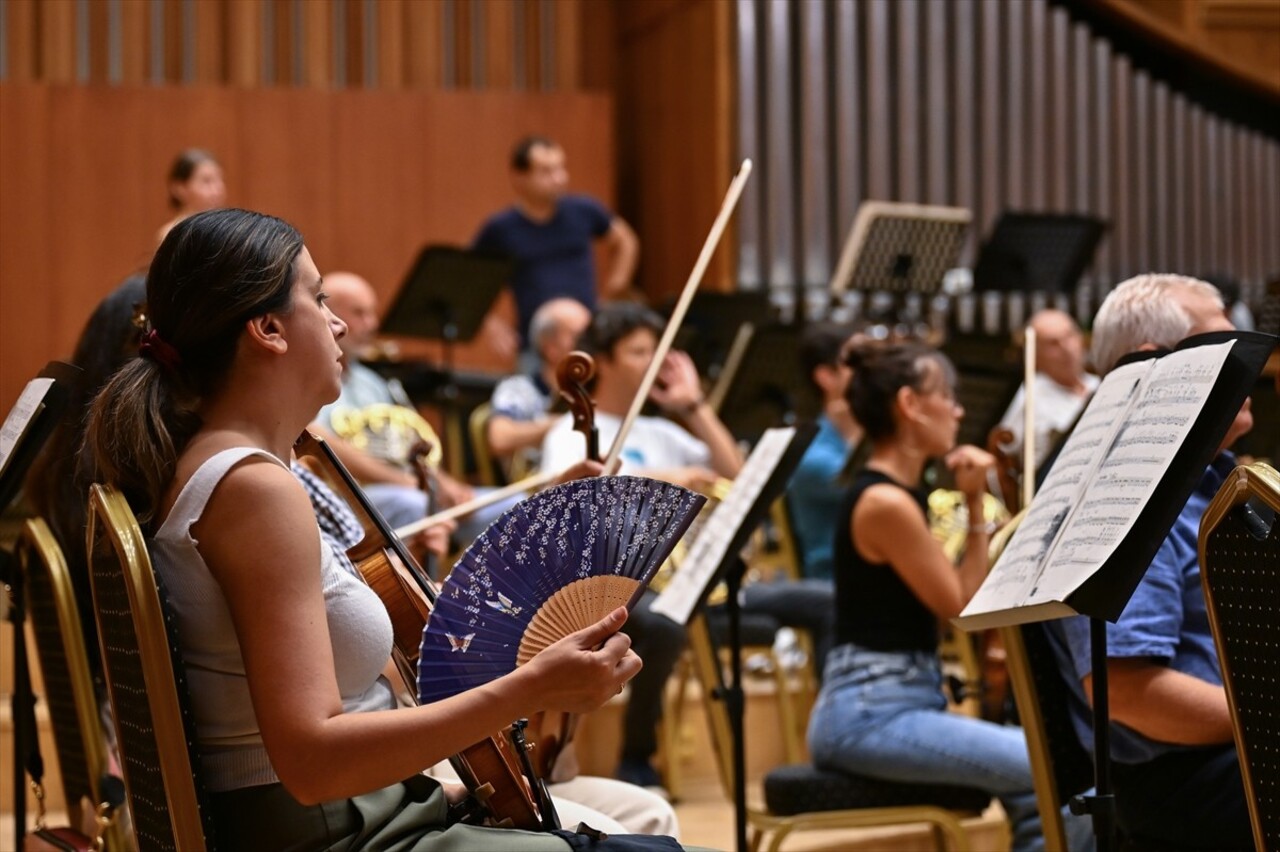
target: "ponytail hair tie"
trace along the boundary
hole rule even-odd
[[[180,353],[170,344],[162,339],[157,330],[153,328],[144,334],[139,344],[139,354],[157,363],[170,372],[175,372],[181,367],[182,359]]]

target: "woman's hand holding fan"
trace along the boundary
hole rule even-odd
[[[626,607],[618,607],[595,624],[573,633],[547,647],[534,656],[525,667],[537,686],[535,694],[538,709],[579,714],[592,712],[615,696],[641,669],[642,661],[630,648],[630,637],[618,632],[627,619]]]
[[[474,541],[447,577],[422,636],[418,688],[425,704],[477,687],[540,659],[541,653],[555,649],[549,663],[563,654],[591,655],[602,641],[616,657],[614,669],[591,675],[610,696],[639,668],[639,661],[618,647],[626,639],[614,635],[625,619],[606,629],[618,608],[633,605],[707,498],[679,486],[640,477],[618,476],[581,479],[540,492],[509,510]]]

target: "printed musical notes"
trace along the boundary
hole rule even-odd
[[[1023,520],[988,577],[956,622],[969,629],[1036,620],[1031,609],[1047,606],[1051,614],[1069,614],[1073,611],[1062,602],[1106,562],[1135,524],[1203,410],[1235,342],[1195,346],[1117,368],[1104,379]]]

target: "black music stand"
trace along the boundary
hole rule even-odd
[[[742,325],[729,357],[708,398],[711,405],[736,438],[754,441],[768,428],[812,419],[820,411],[820,405],[800,364],[799,352],[801,329],[794,325],[773,324],[761,327]]]
[[[1107,229],[1107,223],[1099,218],[1085,215],[1012,212],[1001,213],[990,235],[980,248],[973,273],[975,290],[1021,291],[1073,292],[1081,276],[1090,265]]]
[[[42,392],[38,392],[34,381],[28,385],[31,396],[25,390],[18,403],[35,403],[29,417],[19,417],[16,404],[4,421],[4,431],[13,441],[0,473],[0,511],[6,509],[19,493],[30,467],[47,441],[66,416],[74,385],[82,379],[82,370],[64,362],[51,361],[39,374],[37,379],[53,379],[52,383]],[[28,765],[28,746],[39,733],[30,726],[36,698],[31,689],[26,648],[25,621],[26,606],[24,580],[10,551],[0,549],[0,582],[8,587],[11,600],[8,617],[14,628],[13,655],[15,682],[11,698],[13,757],[15,848],[22,848],[26,829],[26,790],[25,775]]]
[[[456,343],[474,338],[500,291],[509,282],[515,263],[504,255],[444,245],[428,245],[419,254],[382,320],[381,331],[385,334],[442,341],[442,381],[435,389],[436,399],[441,403],[447,419],[458,417],[460,391],[455,370],[454,351]]]
[[[675,339],[675,347],[689,354],[702,376],[708,380],[715,381],[724,367],[739,329],[748,323],[758,327],[776,321],[777,311],[763,291],[722,293],[718,292],[698,291],[694,296]],[[669,316],[676,303],[674,297],[664,305],[663,314]]]
[[[944,272],[955,266],[972,218],[968,209],[960,208],[875,201],[865,201],[859,207],[830,283],[830,291],[833,305],[848,288],[863,291],[886,291],[894,295],[895,312],[900,310],[907,294],[930,296],[940,293]]]
[[[691,546],[685,561],[689,564],[704,556],[712,562],[704,565],[687,564],[682,570],[697,571],[699,579],[694,589],[696,600],[681,612],[682,620],[664,609],[663,599],[669,592],[677,594],[684,579],[677,573],[653,607],[653,611],[686,625],[693,613],[704,608],[709,594],[722,579],[726,584],[727,639],[730,650],[730,669],[728,683],[721,677],[721,685],[711,699],[724,701],[733,738],[735,833],[738,852],[747,851],[746,785],[744,719],[744,696],[742,681],[739,591],[746,567],[741,553],[753,531],[763,522],[771,506],[784,492],[795,469],[817,432],[816,426],[808,424],[764,436],[784,438],[787,442],[776,462],[757,458],[763,438],[736,478],[729,494],[714,511]],[[704,550],[701,543],[708,536],[709,546]]]

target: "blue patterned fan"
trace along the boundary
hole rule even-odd
[[[577,480],[539,493],[502,514],[467,550],[446,579],[422,637],[418,689],[423,704],[439,700],[483,684],[514,670],[548,645],[599,620],[620,605],[633,606],[657,570],[692,522],[706,498],[695,492],[657,480],[625,475]]]

